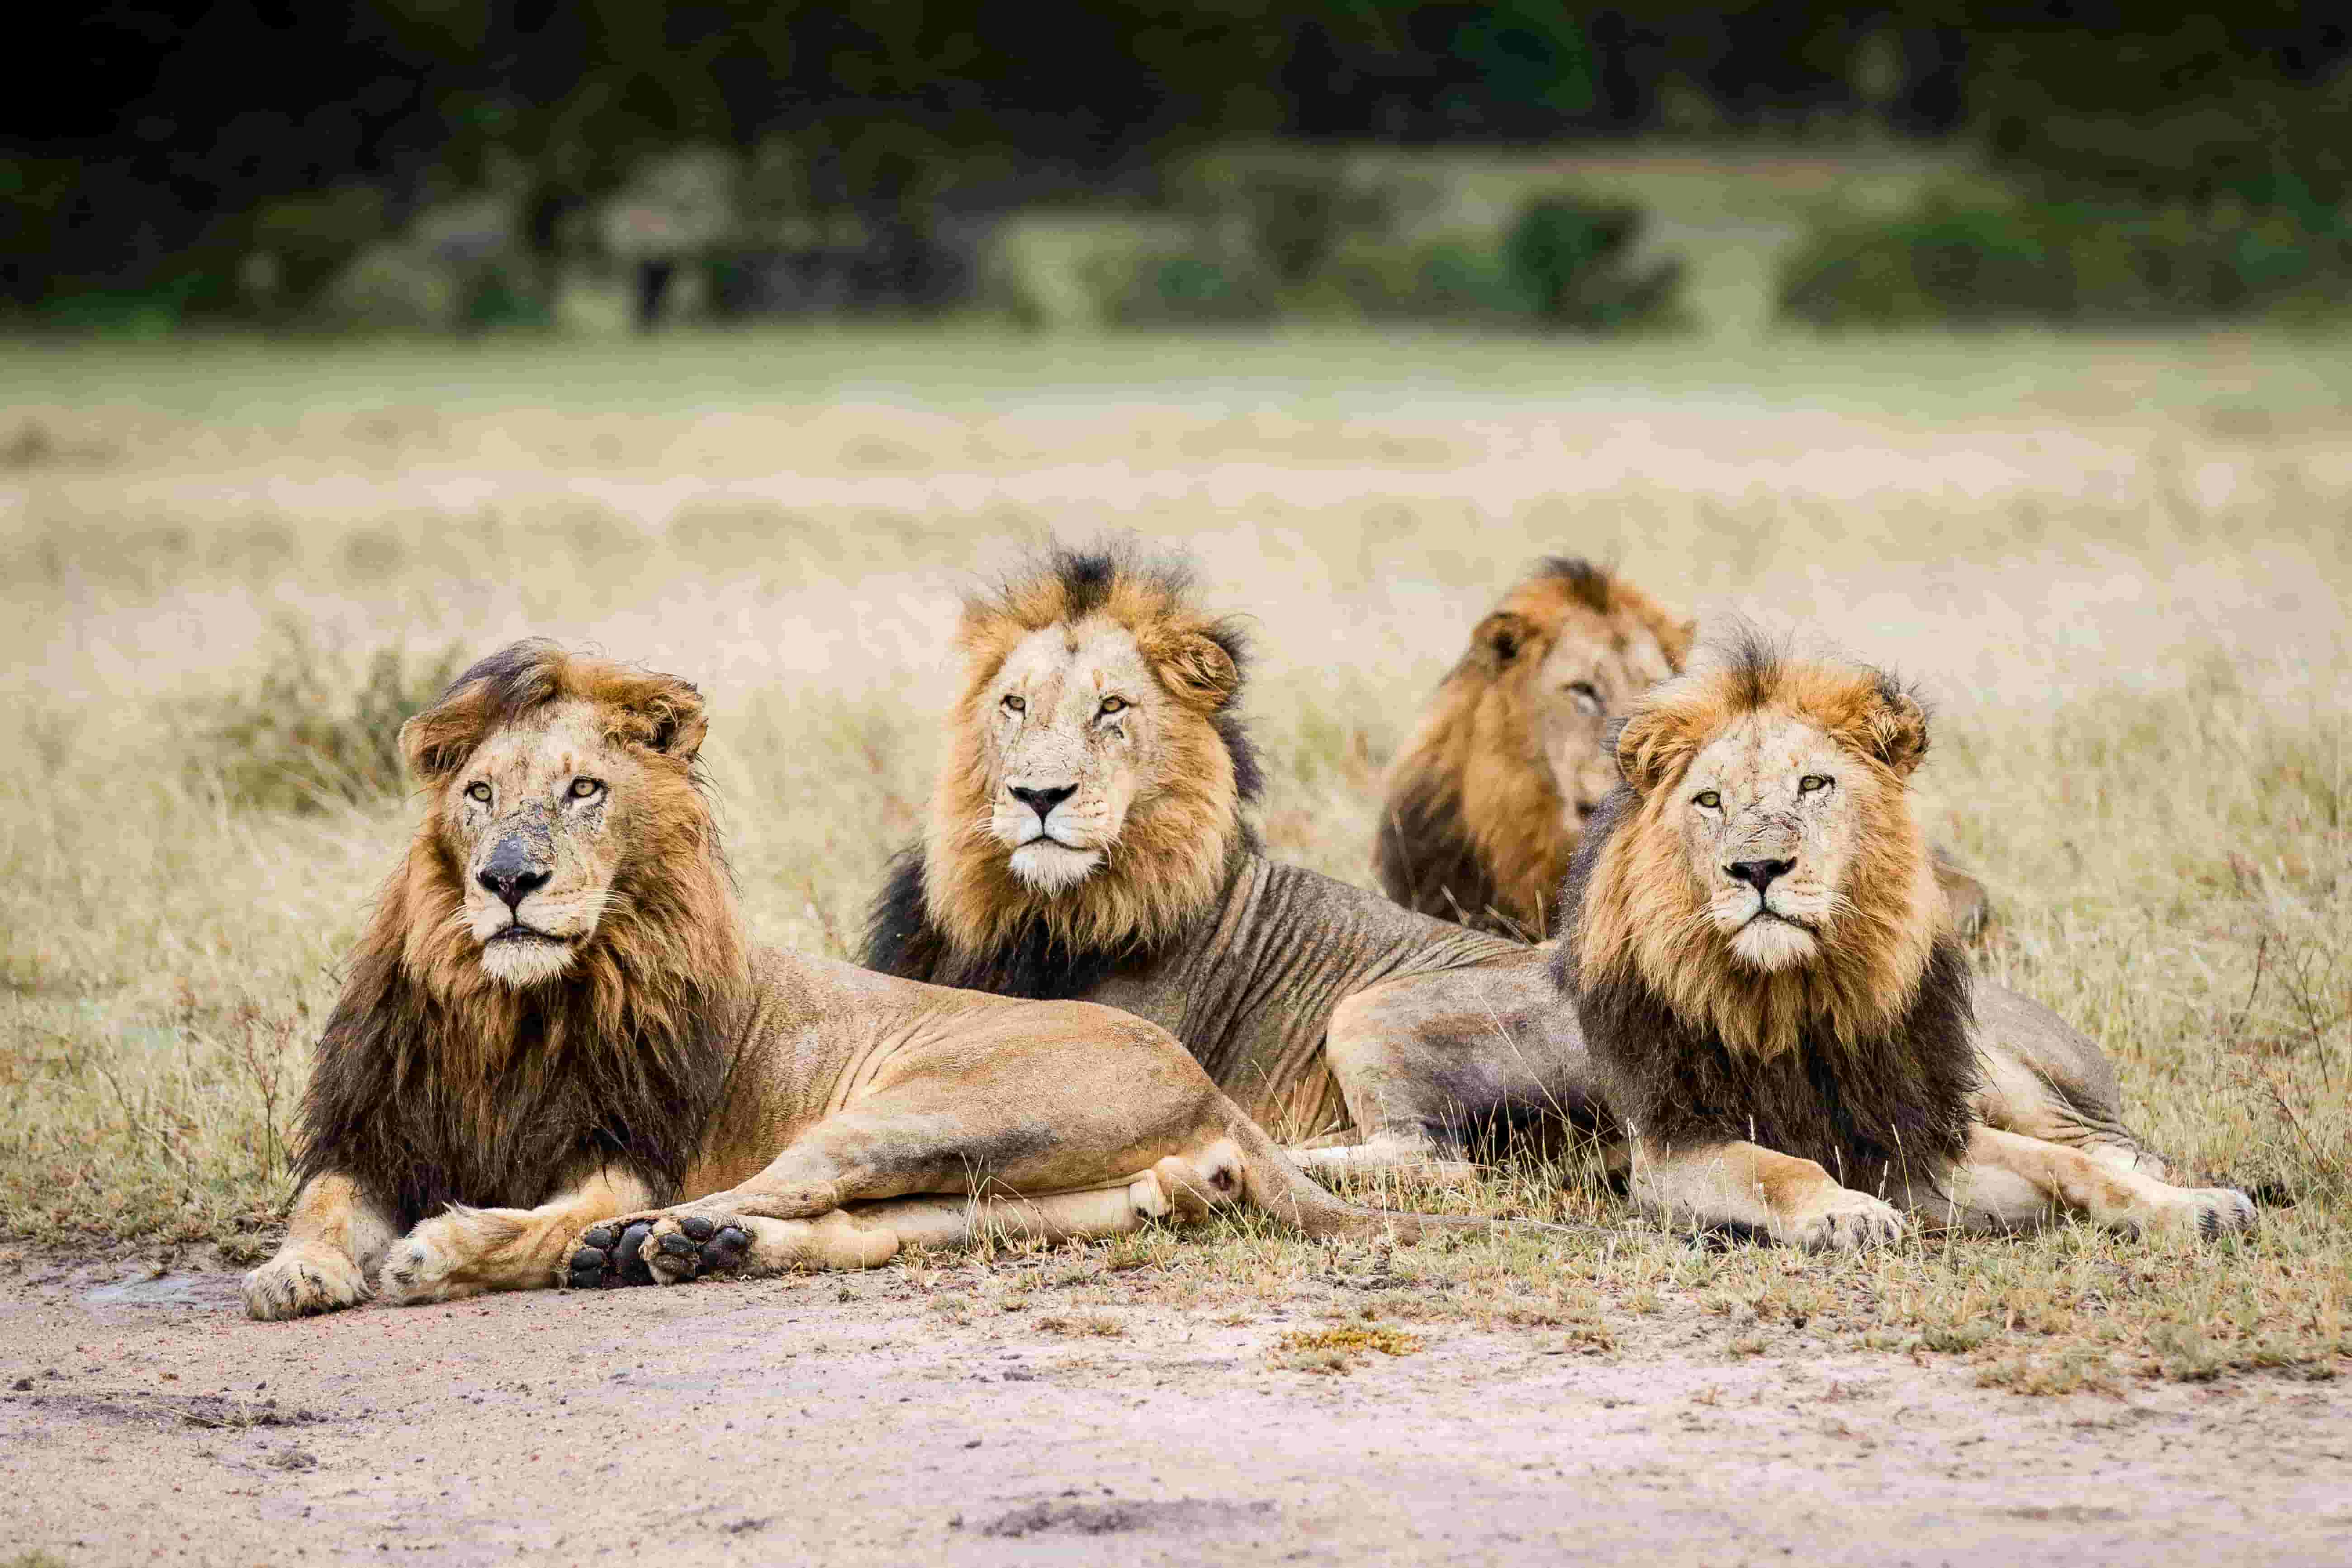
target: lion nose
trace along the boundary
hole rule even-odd
[[[1796,861],[1792,859],[1759,859],[1733,862],[1725,867],[1727,873],[1736,880],[1748,883],[1762,897],[1774,880],[1793,869]]]
[[[1031,807],[1043,825],[1055,807],[1076,793],[1076,785],[1073,785],[1042,788],[1010,787],[1009,792],[1013,797]]]
[[[517,910],[521,900],[550,881],[550,872],[534,865],[520,842],[511,839],[498,845],[477,876],[480,886],[500,898],[511,910]]]

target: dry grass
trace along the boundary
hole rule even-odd
[[[407,806],[364,787],[261,791],[224,714],[270,679],[304,675],[333,745],[360,744],[429,657],[542,631],[691,675],[714,697],[712,760],[751,918],[763,941],[842,952],[886,854],[911,833],[932,759],[952,595],[1023,540],[1118,527],[1186,542],[1264,645],[1250,705],[1276,777],[1263,823],[1276,853],[1364,882],[1379,770],[1495,587],[1538,552],[1577,548],[1710,613],[1738,607],[1898,665],[1940,700],[1937,752],[1923,777],[1935,828],[1985,872],[2003,911],[1986,964],[2088,1029],[2120,1061],[2135,1122],[2181,1165],[2256,1187],[2269,1203],[2256,1237],[2204,1248],[2131,1243],[2073,1228],[2026,1241],[1928,1243],[1860,1259],[1693,1247],[1631,1222],[1588,1167],[1505,1166],[1482,1188],[1359,1195],[1603,1222],[1612,1235],[1378,1250],[1318,1247],[1241,1222],[1068,1252],[910,1261],[908,1287],[1087,1323],[1087,1308],[1381,1307],[1393,1319],[1517,1326],[1543,1351],[1621,1356],[1695,1334],[1728,1359],[1842,1343],[1970,1363],[1986,1384],[2033,1394],[2265,1369],[2326,1376],[2352,1352],[2352,875],[2347,852],[2352,355],[2256,337],[2095,343],[2027,338],[1592,347],[1423,340],[1063,343],[882,335],[667,340],[652,347],[14,349],[0,361],[0,564],[6,700],[21,728],[0,773],[0,1233],[214,1242],[252,1257],[286,1199],[284,1131],[336,966],[406,830]]]

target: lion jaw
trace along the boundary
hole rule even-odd
[[[1051,896],[1079,885],[1102,864],[1104,857],[1099,849],[1077,847],[1041,835],[1013,849],[1008,864],[1014,876],[1025,886],[1041,894]]]

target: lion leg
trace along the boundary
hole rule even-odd
[[[1990,922],[1992,909],[1989,892],[1980,880],[1963,868],[1940,847],[1932,852],[1933,873],[1943,900],[1945,922],[1948,930],[1966,941],[1980,935]]]
[[[279,1320],[348,1308],[369,1296],[368,1275],[394,1236],[391,1216],[348,1176],[331,1172],[308,1180],[298,1194],[290,1215],[288,1236],[274,1256],[245,1276],[242,1291],[249,1316],[261,1321]]]
[[[1850,1249],[1897,1242],[1907,1233],[1906,1221],[1893,1205],[1836,1183],[1821,1164],[1741,1141],[1674,1150],[1638,1137],[1633,1143],[1630,1192],[1640,1208],[1675,1227],[1729,1230],[1765,1237],[1780,1244],[1811,1248]]]
[[[2124,1119],[2120,1087],[2112,1063],[2095,1043],[2038,1003],[2007,988],[1980,979],[1972,987],[1980,1086],[1973,1105],[1979,1121],[1990,1127],[2074,1149],[2116,1169],[2167,1181],[2166,1162],[2144,1148]]]
[[[532,1209],[454,1207],[421,1223],[387,1250],[378,1279],[386,1300],[394,1304],[411,1305],[462,1299],[488,1291],[541,1288],[559,1282],[560,1267],[583,1226],[644,1206],[653,1195],[650,1186],[633,1172],[601,1169],[555,1200]]]
[[[2192,1189],[2177,1187],[2082,1151],[1981,1125],[1972,1132],[1967,1163],[1956,1174],[1942,1222],[1957,1228],[2006,1230],[2038,1228],[2068,1215],[2079,1215],[2104,1227],[2130,1234],[2169,1233],[2210,1237],[2252,1228],[2256,1220],[2252,1201],[2232,1188]]]

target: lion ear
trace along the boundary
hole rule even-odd
[[[1205,633],[1191,632],[1181,635],[1154,660],[1163,679],[1178,697],[1213,711],[1230,704],[1239,689],[1241,673],[1238,662],[1223,642]]]
[[[1535,626],[1526,617],[1515,612],[1498,611],[1486,616],[1473,631],[1472,651],[1488,668],[1497,670],[1510,664],[1537,634]]]
[[[1618,726],[1614,747],[1618,768],[1626,784],[1638,793],[1646,795],[1693,755],[1696,749],[1677,716],[1668,709],[1652,707],[1638,710]]]
[[[1929,746],[1928,721],[1924,707],[1910,693],[1891,686],[1882,688],[1864,719],[1864,748],[1901,778],[1907,778],[1924,760]]]
[[[1674,671],[1680,674],[1685,668],[1696,641],[1699,626],[1696,617],[1682,620],[1669,626],[1661,647]]]
[[[680,761],[692,761],[708,733],[709,723],[701,693],[694,685],[673,676],[649,674],[635,683],[633,689],[617,695],[616,704],[629,718],[624,729],[624,738]]]
[[[474,682],[405,721],[397,734],[401,753],[412,775],[423,784],[439,784],[462,766],[484,738],[487,717],[481,685]]]

